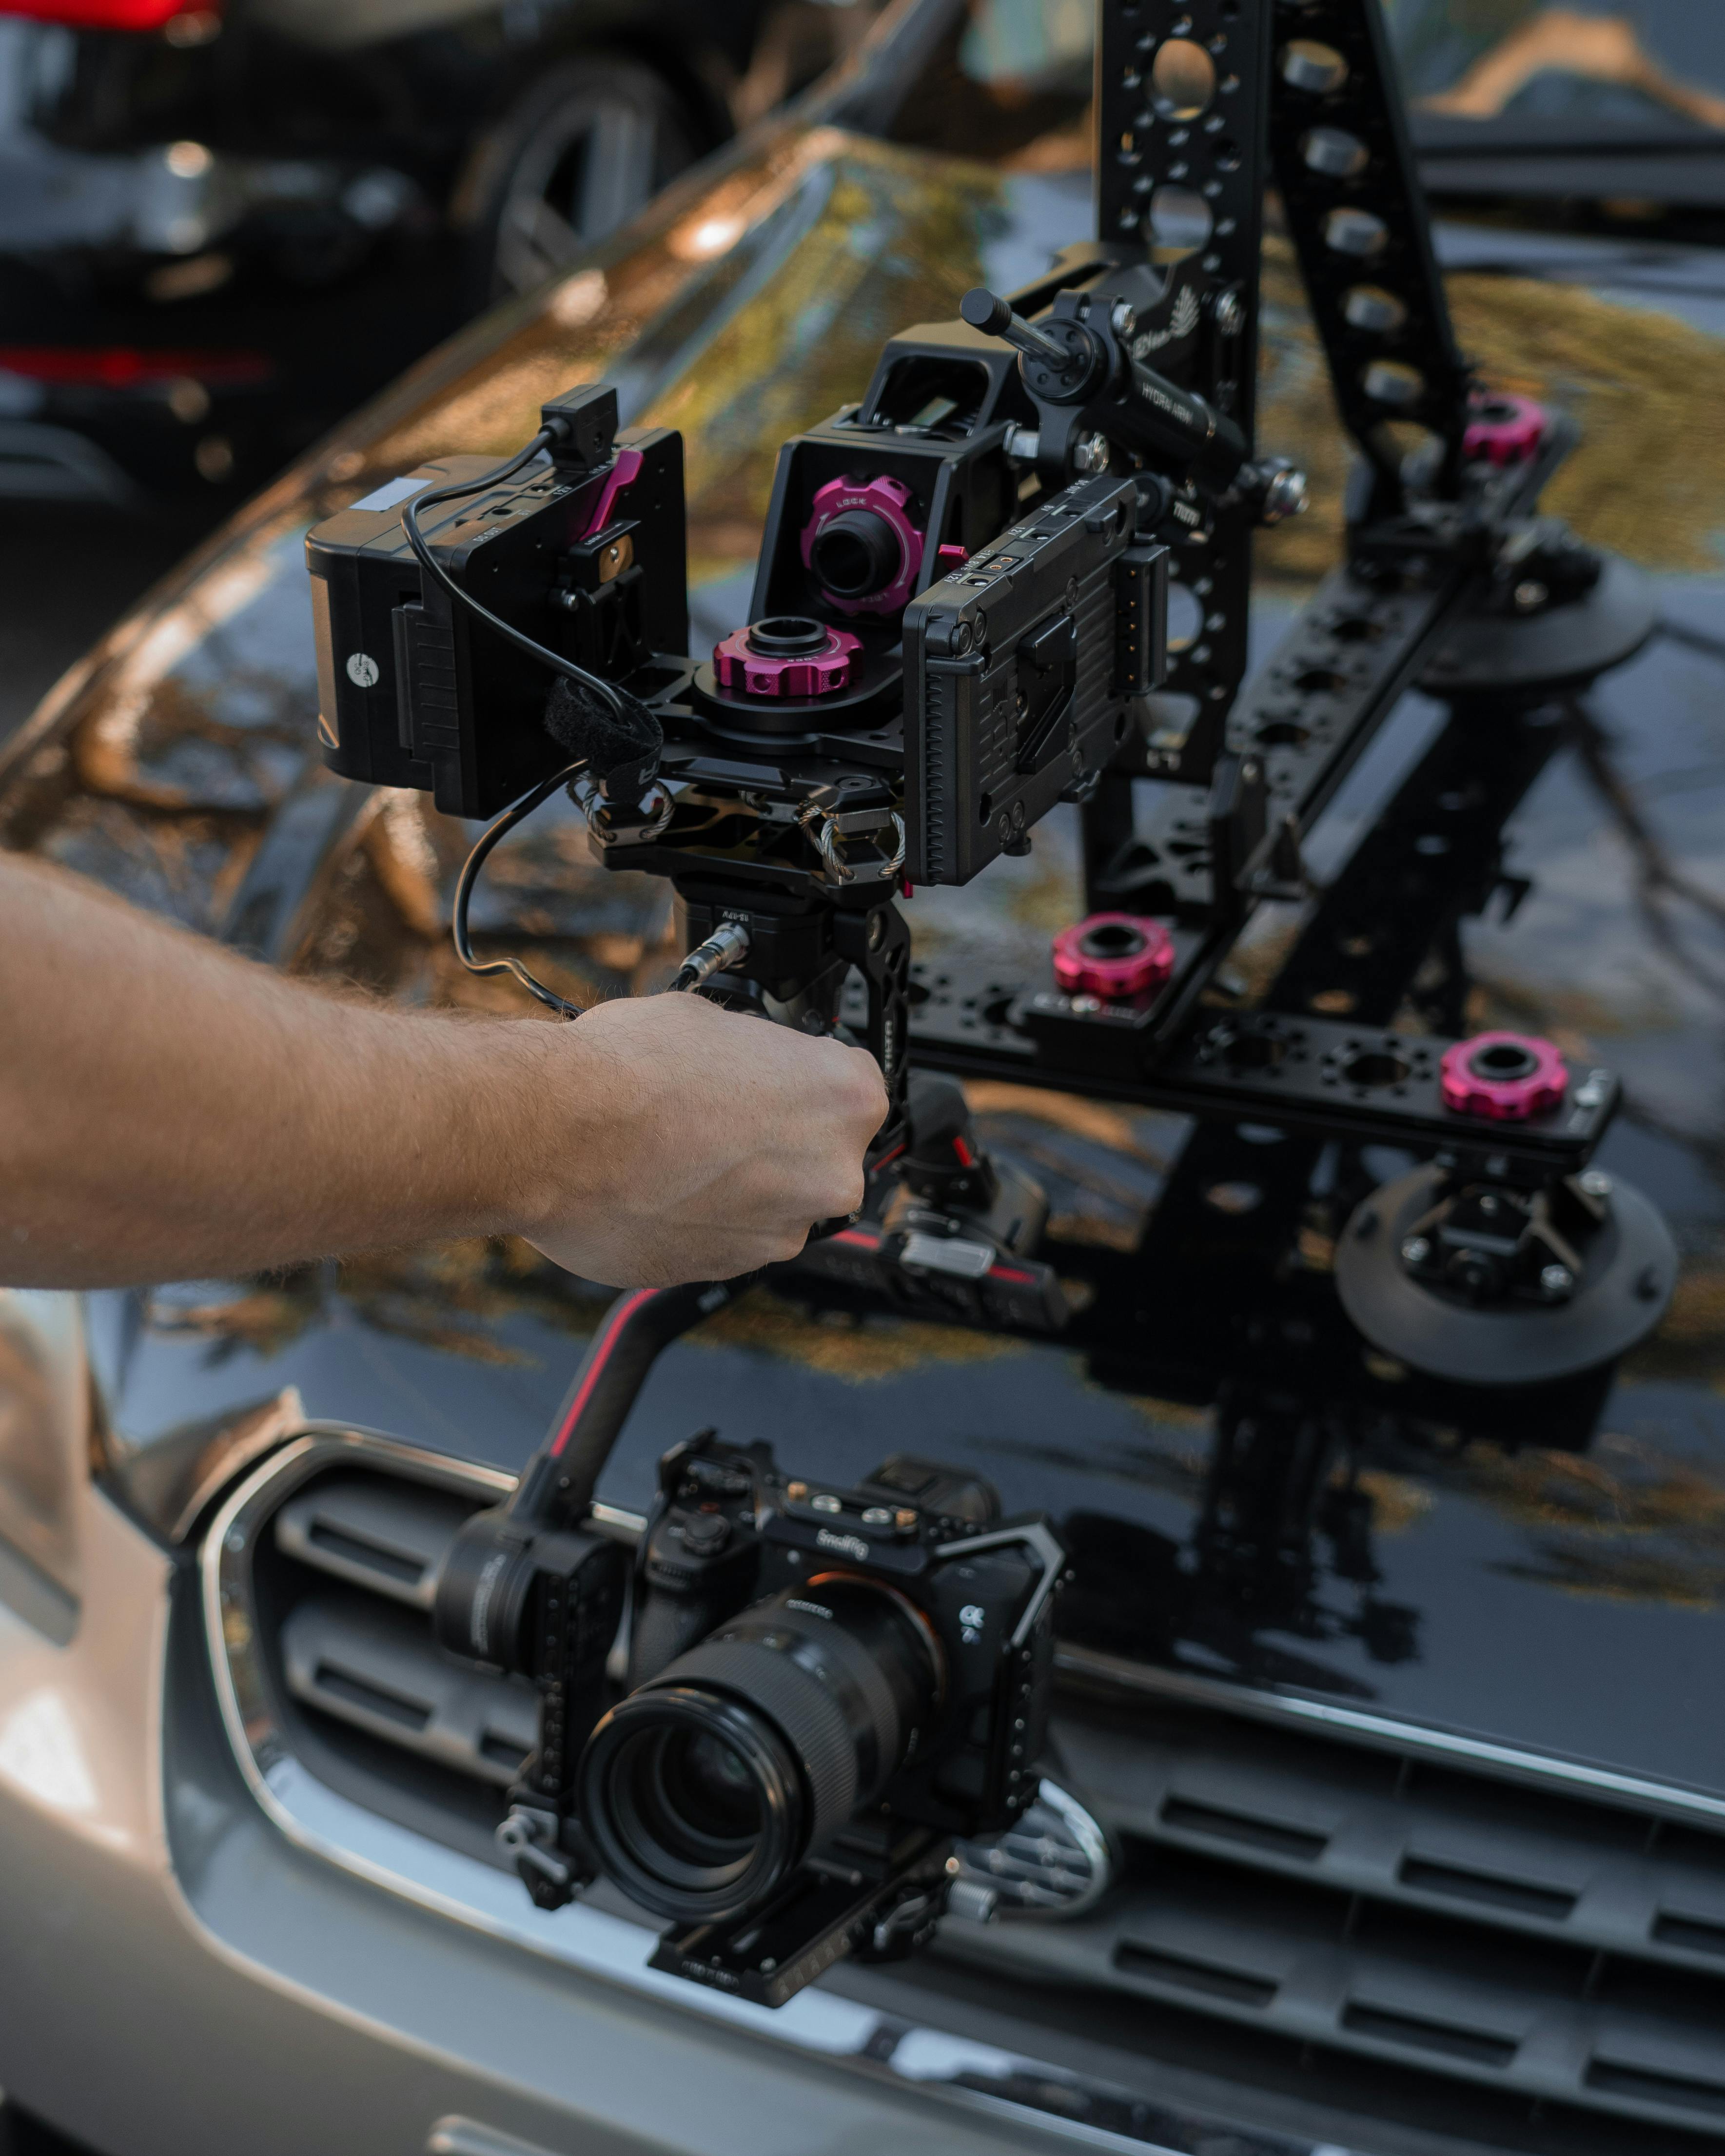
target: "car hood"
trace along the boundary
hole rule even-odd
[[[1725,289],[1716,256],[1458,228],[1445,234],[1460,335],[1490,381],[1574,409],[1587,432],[1548,505],[1656,578],[1669,628],[1596,698],[1596,757],[1556,756],[1508,828],[1508,870],[1461,927],[1470,1018],[1539,1031],[1624,1073],[1629,1104],[1601,1158],[1662,1206],[1684,1250],[1681,1286],[1661,1332],[1618,1369],[1604,1404],[1504,1396],[1487,1416],[1396,1369],[1369,1369],[1371,1412],[1341,1454],[1288,1551],[1217,1558],[1219,1422],[1231,1414],[1226,1371],[1186,1353],[1195,1318],[1163,1275],[1062,1342],[1040,1344],[813,1305],[790,1279],[757,1292],[662,1358],[606,1475],[602,1496],[639,1509],[660,1450],[708,1423],[818,1475],[847,1478],[902,1447],[963,1462],[1065,1522],[1097,1568],[1067,1623],[1106,1653],[1725,1794],[1725,1718],[1713,1710],[1725,1627],[1725,1101],[1718,1049],[1725,990],[1725,894],[1715,834],[1725,777],[1724,443],[1716,420]],[[453,871],[471,835],[410,794],[370,793],[326,777],[315,753],[316,681],[301,539],[308,526],[388,476],[450,450],[505,454],[532,433],[541,399],[583,377],[615,381],[627,419],[677,425],[686,436],[697,638],[740,619],[779,440],[858,393],[887,333],[950,311],[965,286],[1025,280],[1086,220],[1081,182],[947,162],[833,129],[781,126],[541,296],[487,316],[285,476],[131,614],[47,701],[0,772],[0,836],[305,977],[353,980],[404,1002],[521,1010],[454,966],[445,933]],[[475,1243],[372,1255],[269,1280],[191,1282],[87,1298],[108,1466],[131,1497],[316,1418],[515,1469],[542,1438],[607,1298],[513,1243]],[[532,952],[534,967],[588,996],[653,988],[670,959],[667,894],[650,880],[597,870],[574,817],[548,818],[501,854],[475,932]],[[1177,1117],[988,1085],[974,1099],[990,1142],[1031,1163],[1051,1190],[1057,1235],[1114,1252],[1126,1274],[1191,1135]],[[1260,547],[1260,627],[1274,631],[1338,551],[1344,451],[1287,251],[1271,246],[1261,441],[1307,464],[1318,507]],[[1073,832],[1051,820],[1030,859],[909,908],[925,956],[957,941],[1032,969],[1075,905]],[[1314,860],[1334,868],[1435,730],[1437,707],[1409,696],[1315,837]],[[1323,1236],[1312,1234],[1283,1271],[1291,1358],[1314,1336],[1350,1387],[1371,1357],[1336,1312]],[[1255,959],[1245,951],[1235,993],[1250,1000]],[[1249,1215],[1250,1188],[1214,1201]],[[1321,1418],[1324,1377],[1302,1394]]]

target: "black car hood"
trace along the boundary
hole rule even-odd
[[[1590,430],[1555,505],[1657,576],[1668,628],[1594,700],[1586,755],[1566,736],[1512,818],[1503,867],[1459,930],[1469,1021],[1512,1023],[1620,1070],[1630,1103],[1599,1158],[1662,1207],[1684,1254],[1672,1315],[1596,1398],[1468,1394],[1383,1365],[1339,1317],[1321,1218],[1276,1254],[1254,1246],[1251,1215],[1279,1172],[1267,1134],[1229,1135],[1226,1172],[1194,1183],[1189,1126],[1168,1116],[997,1086],[976,1091],[984,1132],[1050,1184],[1058,1235],[1113,1265],[1112,1285],[1060,1343],[1006,1340],[816,1303],[788,1274],[663,1358],[600,1487],[609,1502],[639,1510],[660,1449],[711,1424],[812,1474],[850,1478],[897,1449],[971,1465],[1064,1524],[1082,1562],[1065,1630],[1096,1651],[1725,1795],[1725,1717],[1716,1710],[1725,1630],[1725,889],[1717,831],[1725,791],[1725,456],[1710,431],[1724,346],[1645,288],[1598,297],[1634,280],[1609,251],[1543,283],[1494,261],[1455,287],[1465,335],[1499,378],[1573,404]],[[462,837],[406,796],[371,800],[322,777],[309,752],[316,700],[299,535],[336,502],[444,448],[508,449],[547,385],[613,371],[633,408],[691,430],[699,608],[722,624],[758,525],[773,439],[854,392],[881,332],[941,309],[983,269],[1036,249],[1043,222],[1083,218],[1074,192],[794,131],[608,259],[468,336],[265,497],[121,629],[45,710],[5,770],[5,834],[305,973],[344,975],[413,999],[469,997],[443,957],[443,910]],[[116,1488],[136,1491],[139,1462],[312,1419],[360,1426],[514,1469],[544,1435],[606,1298],[506,1243],[385,1255],[269,1281],[198,1282],[86,1299]],[[593,869],[572,826],[552,825],[498,879],[485,932],[536,939],[591,990],[650,987],[668,952],[662,892]],[[1071,833],[1051,822],[1030,861],[910,908],[924,951],[957,939],[1034,964],[1073,905]],[[1265,441],[1305,454],[1333,505],[1342,454],[1286,266],[1273,261]],[[1332,875],[1440,726],[1439,707],[1410,695],[1316,835],[1314,865]],[[1334,509],[1266,551],[1261,629],[1272,633],[1336,545]],[[1132,1253],[1176,1185],[1207,1209],[1203,1265]],[[1240,999],[1299,925],[1285,911],[1240,958]],[[1327,1448],[1299,1504],[1281,1487],[1292,1450]],[[1713,258],[1668,250],[1667,266],[1710,288]]]

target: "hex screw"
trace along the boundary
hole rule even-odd
[[[1610,1196],[1614,1187],[1610,1176],[1604,1171],[1594,1168],[1589,1168],[1582,1173],[1578,1180],[1579,1188],[1586,1195],[1592,1198],[1602,1199]]]
[[[1407,1265],[1415,1266],[1424,1265],[1430,1255],[1430,1245],[1425,1238],[1417,1236],[1409,1239],[1402,1245],[1401,1256]]]
[[[1540,1285],[1546,1293],[1555,1297],[1566,1296],[1572,1293],[1575,1286],[1574,1276],[1567,1266],[1555,1262],[1543,1268],[1540,1276]]]

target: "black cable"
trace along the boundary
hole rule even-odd
[[[570,1019],[582,1015],[582,1007],[573,1005],[538,981],[520,961],[511,957],[482,963],[474,957],[468,931],[468,904],[480,868],[496,844],[561,788],[586,768],[584,761],[572,764],[541,783],[505,812],[483,834],[469,855],[458,879],[453,906],[452,939],[459,961],[472,973],[484,977],[508,973],[542,1004]]]
[[[626,716],[624,702],[614,685],[521,632],[487,608],[457,583],[435,558],[418,525],[418,512],[434,505],[479,493],[511,476],[557,439],[552,429],[545,427],[516,455],[473,480],[433,490],[416,495],[403,506],[400,523],[422,570],[434,578],[450,596],[526,655],[597,694],[614,714]]]
[[[529,657],[594,692],[619,716],[627,716],[623,701],[612,685],[519,631],[487,608],[454,579],[435,557],[418,525],[418,512],[439,504],[473,495],[511,477],[558,438],[554,429],[543,427],[519,453],[473,480],[422,492],[403,506],[401,526],[423,572],[436,580],[454,600]],[[578,1018],[583,1011],[538,980],[514,957],[481,962],[474,956],[468,929],[469,905],[478,874],[496,844],[555,793],[587,768],[583,758],[542,782],[504,813],[483,834],[469,855],[458,879],[453,908],[452,938],[459,961],[477,977],[508,974],[543,1004],[568,1019]]]

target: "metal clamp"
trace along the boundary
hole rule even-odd
[[[581,1884],[574,1868],[557,1848],[558,1823],[556,1814],[516,1804],[495,1830],[495,1840],[501,1854],[513,1865],[533,1897],[543,1906],[560,1906],[572,1898]]]
[[[890,822],[896,841],[892,857],[871,872],[881,880],[894,880],[902,869],[906,854],[906,836],[903,819],[896,810],[836,813],[815,802],[809,802],[798,813],[797,822],[812,836],[831,880],[842,884],[854,880],[858,871],[843,858],[839,843],[845,837],[880,829],[883,822]],[[810,829],[818,821],[819,829]]]

